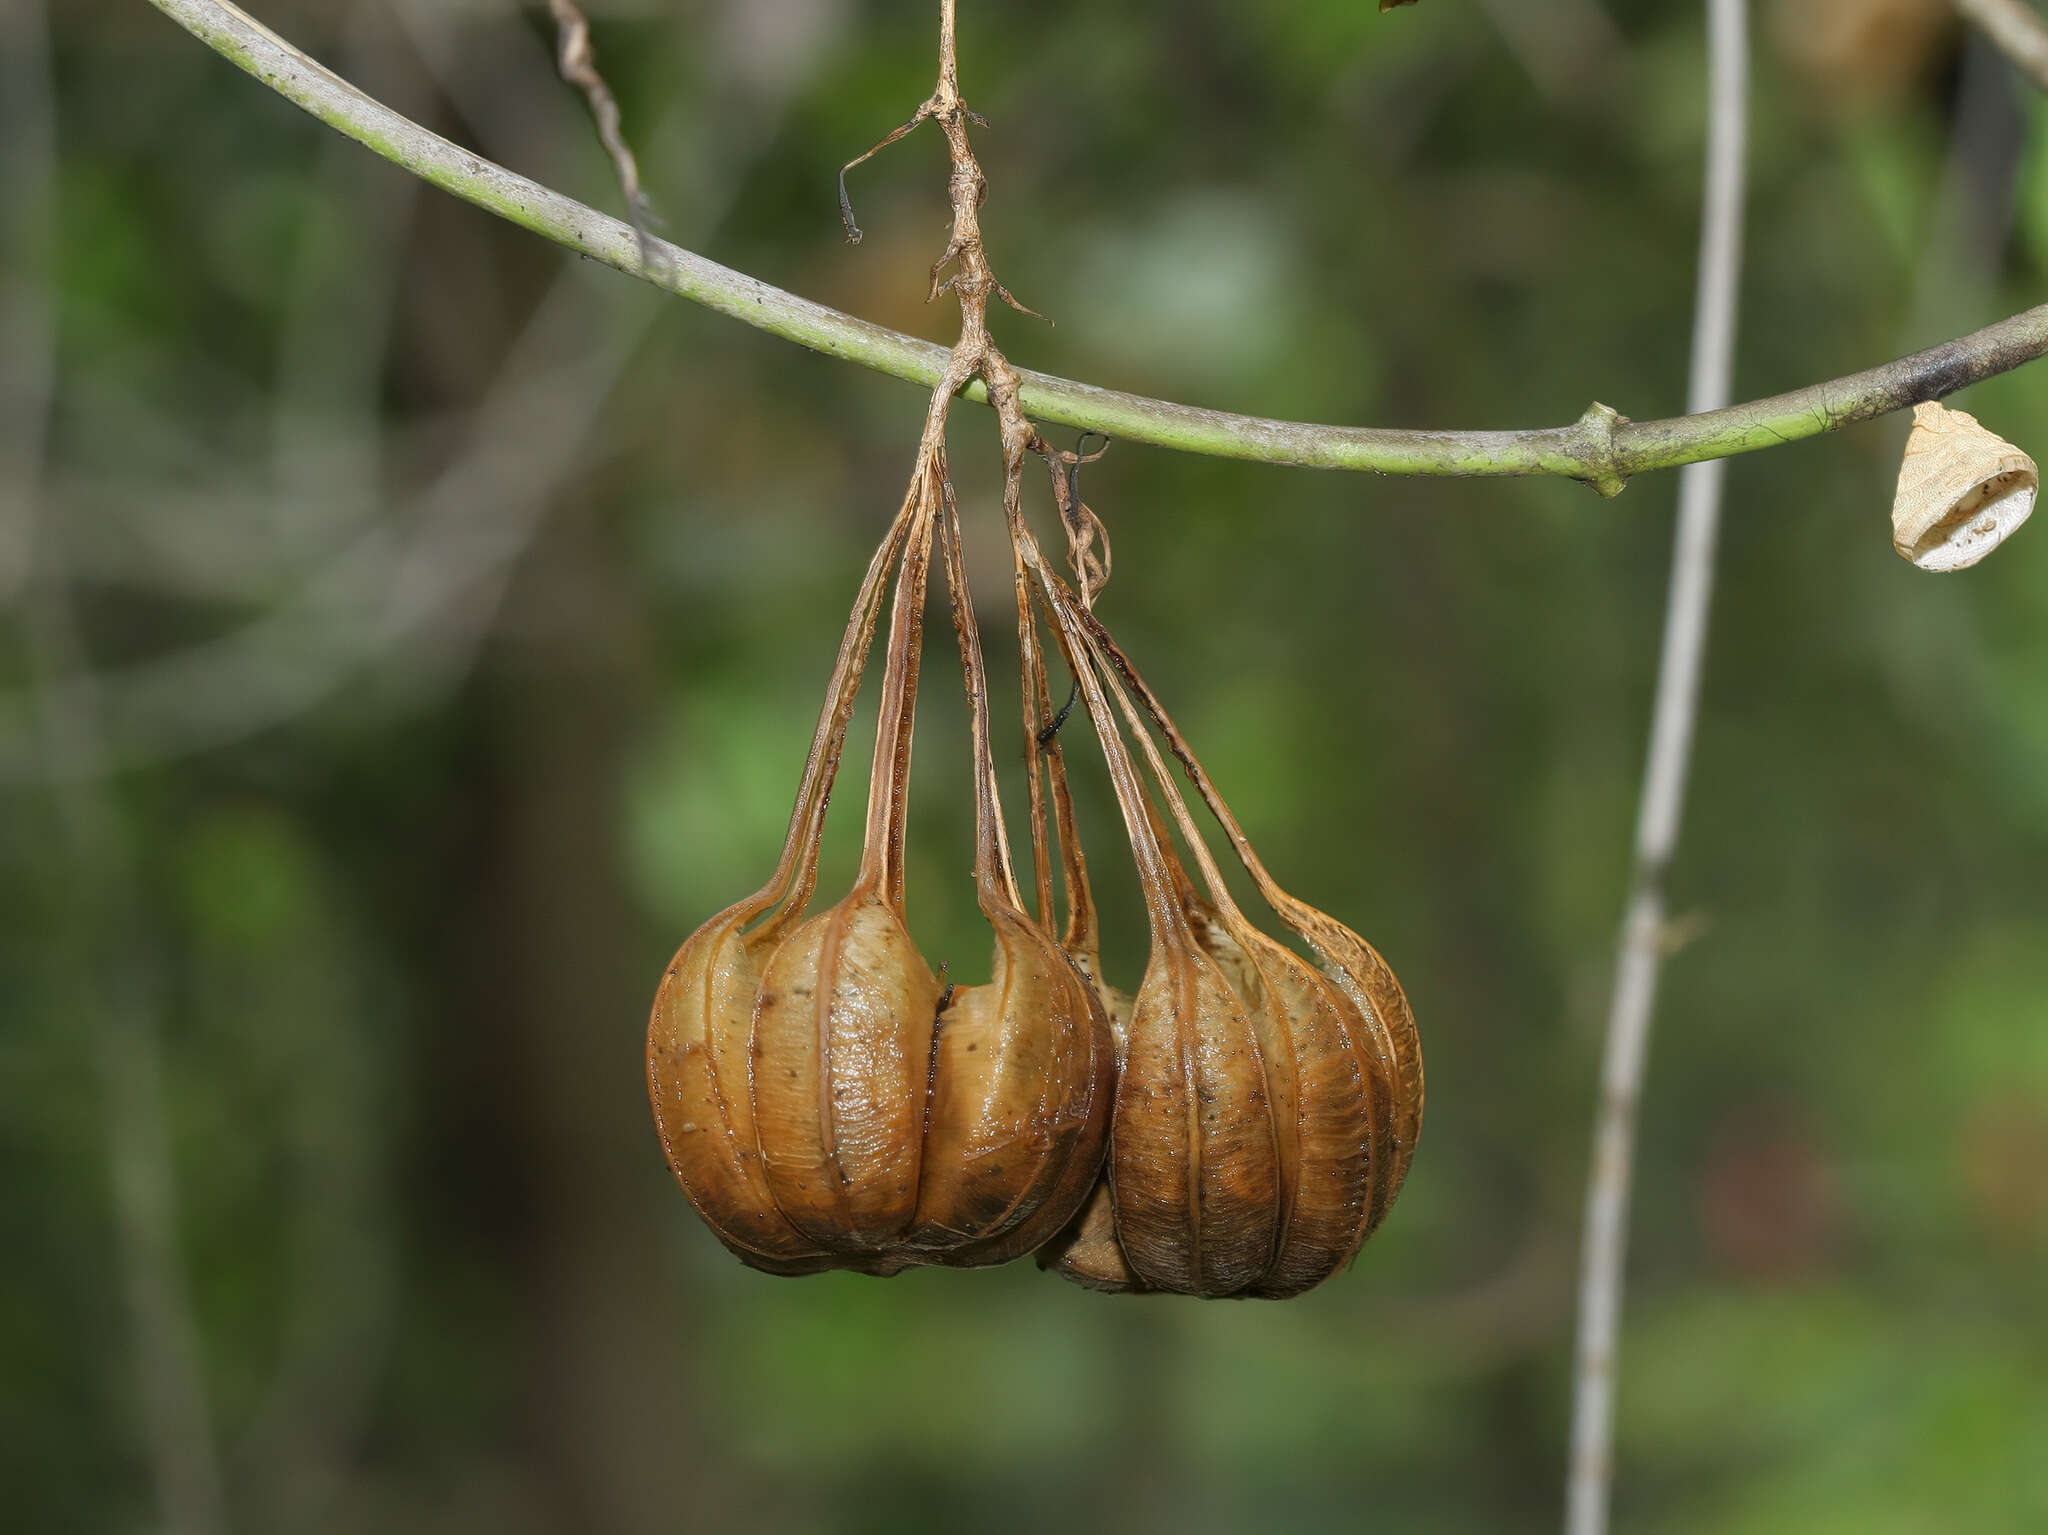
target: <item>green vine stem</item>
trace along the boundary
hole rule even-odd
[[[1613,496],[1637,473],[1744,453],[1818,435],[1953,393],[2048,353],[2048,304],[1925,351],[1855,374],[1720,410],[1637,423],[1598,403],[1567,427],[1503,431],[1419,431],[1318,425],[1235,415],[1132,395],[1019,369],[1021,405],[1034,419],[1183,451],[1284,465],[1428,476],[1559,476],[1579,480]],[[798,297],[661,240],[645,255],[633,227],[494,164],[403,117],[313,60],[226,0],[149,0],[179,25],[292,103],[431,184],[599,262],[774,335],[930,389],[946,372],[947,350]],[[966,387],[965,397],[986,404],[986,385],[977,380]]]

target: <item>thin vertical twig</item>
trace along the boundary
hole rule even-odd
[[[652,267],[658,256],[651,234],[652,210],[642,185],[637,161],[623,133],[621,114],[615,98],[596,65],[588,20],[573,0],[550,0],[550,8],[558,27],[558,67],[563,79],[579,88],[586,97],[603,147],[612,161],[637,239],[642,262]]]
[[[1567,1535],[1602,1535],[1607,1528],[1612,1465],[1615,1372],[1636,1122],[1658,977],[1666,943],[1666,877],[1677,843],[1696,721],[1711,599],[1726,461],[1691,464],[1683,472],[1662,654],[1635,846],[1631,892],[1624,920],[1609,1018],[1584,1229],[1566,1518]],[[1741,260],[1747,125],[1747,0],[1708,0],[1709,114],[1700,253],[1688,409],[1715,410],[1729,403]]]

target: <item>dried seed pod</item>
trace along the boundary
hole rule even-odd
[[[1020,913],[991,902],[983,908],[996,933],[993,979],[985,985],[959,988],[939,1020],[917,1221],[908,1246],[952,1267],[1003,1263],[1038,1248],[1069,1220],[1094,1181],[1106,1143],[1114,1081],[1114,1055],[1106,1017],[1091,987],[1056,944]]]
[[[752,1068],[754,1119],[766,1184],[783,1216],[805,1239],[828,1252],[871,1258],[897,1245],[916,1212],[938,983],[908,931],[903,906],[903,835],[930,548],[938,502],[938,466],[929,450],[921,455],[911,497],[913,513],[893,608],[870,788],[863,859],[850,893],[833,907],[807,920],[776,947],[765,964],[753,1013]]]
[[[1412,1020],[1389,971],[1355,934],[1277,891],[1152,695],[1104,632],[1038,560],[1035,567],[1104,744],[1153,916],[1153,958],[1133,1011],[1112,1139],[1107,1200],[1128,1277],[1112,1261],[1099,1195],[1048,1259],[1069,1276],[1100,1289],[1160,1288],[1202,1295],[1292,1296],[1341,1269],[1392,1202],[1419,1126],[1421,1083]],[[1322,974],[1248,922],[1232,898],[1119,677],[1137,692],[1219,816],[1270,905],[1325,958]],[[1192,889],[1123,746],[1107,700],[1113,695],[1203,873],[1207,900]]]
[[[1046,585],[1041,561],[1039,573],[1061,640],[1100,735],[1147,901],[1152,953],[1131,1009],[1112,1127],[1110,1177],[1117,1238],[1132,1272],[1148,1287],[1205,1295],[1235,1294],[1255,1284],[1271,1260],[1277,1236],[1280,1171],[1276,1127],[1259,1042],[1242,1001],[1219,965],[1202,949],[1178,893],[1185,884],[1172,849],[1155,836],[1136,769],[1117,732],[1103,690],[1063,596]]]
[[[1171,776],[1122,687],[1112,679],[1110,689],[1200,867],[1210,898],[1204,899],[1181,877],[1176,892],[1200,944],[1230,978],[1253,1023],[1266,1071],[1279,1166],[1276,1244],[1271,1259],[1247,1293],[1280,1299],[1312,1288],[1350,1261],[1372,1221],[1377,1184],[1389,1173],[1390,1107],[1375,1093],[1365,1018],[1342,988],[1254,926],[1242,913],[1212,859]],[[1151,816],[1155,840],[1167,840],[1155,814]]]
[[[647,1056],[650,1096],[657,1128],[670,1166],[700,1214],[723,1243],[750,1265],[778,1273],[809,1273],[833,1261],[791,1225],[775,1204],[762,1171],[754,1124],[749,1067],[753,1015],[764,963],[792,919],[800,917],[813,885],[825,810],[877,619],[888,568],[902,550],[913,511],[907,500],[868,568],[842,642],[777,870],[763,889],[706,922],[678,949],[657,992],[649,1026]],[[759,920],[780,902],[781,910],[764,922]]]
[[[1365,1237],[1381,1162],[1374,1154],[1381,1135],[1363,1041],[1364,1022],[1341,989],[1283,946],[1252,926],[1231,903],[1214,908],[1198,898],[1190,902],[1190,917],[1206,950],[1232,975],[1254,1021],[1267,1067],[1281,1167],[1276,1251],[1251,1290],[1262,1297],[1283,1298],[1312,1288],[1347,1263]]]
[[[1120,1080],[1112,1133],[1112,1188],[1118,1236],[1133,1272],[1150,1287],[1211,1296],[1240,1293],[1256,1284],[1270,1262],[1277,1235],[1282,1179],[1275,1119],[1259,1038],[1248,1010],[1222,970],[1201,948],[1182,912],[1158,918],[1146,975],[1134,999],[1125,1067]]]
[[[1112,670],[1128,686],[1177,759],[1229,839],[1240,862],[1264,900],[1321,961],[1325,975],[1342,989],[1362,1017],[1374,1083],[1375,1138],[1385,1137],[1376,1154],[1384,1176],[1375,1175],[1372,1211],[1365,1235],[1382,1221],[1404,1182],[1419,1139],[1425,1092],[1419,1037],[1412,1010],[1392,970],[1372,946],[1345,925],[1290,895],[1275,882],[1171,717],[1105,628],[1084,612],[1080,620]]]
[[[1968,568],[1984,558],[2031,516],[2038,491],[2038,472],[2033,458],[1989,431],[1968,413],[1951,410],[1936,401],[1918,404],[1899,472],[1892,517],[1896,552],[1924,571],[1945,573]]]
[[[989,739],[987,689],[979,637],[965,577],[957,509],[945,485],[947,570],[972,716],[977,816],[975,872],[979,905],[995,934],[993,977],[987,985],[959,987],[940,1016],[932,1063],[931,1088],[917,1220],[908,1245],[940,1262],[960,1266],[1005,1262],[1041,1245],[1069,1219],[1095,1178],[1107,1137],[1114,1059],[1108,1019],[1092,985],[1066,954],[1022,909],[1008,857]]]
[[[1094,1181],[1107,1137],[1115,1057],[1107,1016],[1089,979],[1020,908],[1006,845],[988,736],[986,685],[942,449],[925,449],[900,516],[870,569],[847,632],[781,862],[770,885],[693,934],[668,971],[650,1025],[650,1087],[670,1164],[720,1239],[753,1266],[785,1275],[838,1267],[885,1275],[919,1262],[968,1266],[1006,1261],[1040,1245],[1069,1220]],[[930,550],[943,509],[950,586],[974,723],[978,898],[996,936],[990,983],[941,992],[903,919],[903,835]],[[881,603],[884,571],[900,551],[862,865],[848,897],[806,921],[828,795]]]
[[[1116,1232],[1111,1167],[1106,1163],[1077,1214],[1053,1240],[1038,1250],[1037,1263],[1084,1287],[1108,1293],[1141,1293],[1147,1289],[1127,1263]],[[1117,1081],[1121,1080],[1127,1041],[1131,998],[1104,987],[1117,1059]]]

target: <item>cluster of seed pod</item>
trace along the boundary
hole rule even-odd
[[[708,921],[681,946],[659,987],[648,1034],[648,1070],[655,1118],[671,1168],[716,1236],[750,1266],[788,1276],[837,1268],[887,1276],[912,1265],[985,1266],[1025,1256],[1095,1289],[1277,1298],[1302,1293],[1345,1266],[1397,1197],[1419,1134],[1424,1084],[1414,1021],[1395,977],[1368,943],[1275,884],[1166,711],[1092,611],[1108,569],[1107,538],[1075,487],[1081,457],[1048,449],[1022,413],[1019,378],[986,331],[991,296],[1018,306],[989,269],[978,222],[986,184],[969,146],[955,59],[954,0],[941,0],[941,72],[935,92],[878,150],[932,120],[949,143],[954,230],[930,286],[959,294],[963,330],[935,389],[909,490],[866,575],[845,633],[776,872],[764,889]],[[926,587],[934,544],[942,549],[971,713],[978,903],[995,936],[991,981],[944,991],[910,935],[904,904],[903,843]],[[949,402],[979,378],[1000,422],[1016,593],[1035,907],[1028,912],[1012,867],[991,746],[987,682],[944,445]],[[1048,626],[1104,750],[1149,916],[1151,954],[1140,986],[1129,998],[1107,985],[1059,735],[1068,708],[1052,711],[1040,627]],[[826,807],[892,570],[894,586],[861,865],[850,893],[810,916]],[[1321,966],[1256,927],[1235,902],[1161,753],[1156,732],[1219,824],[1260,897]],[[1034,450],[1050,467],[1077,588],[1050,569],[1022,516],[1023,466]],[[1054,844],[1067,913],[1054,939]],[[1201,876],[1198,890],[1175,848],[1176,830]],[[848,238],[859,239],[841,175]]]
[[[715,1234],[750,1266],[789,1275],[841,1268],[886,1275],[915,1264],[971,1266],[1004,1262],[1039,1248],[1066,1223],[1095,1178],[1103,1152],[1113,1079],[1111,1034],[1098,992],[1020,906],[1009,862],[988,735],[986,689],[942,447],[926,446],[904,504],[872,562],[847,628],[779,865],[768,886],[709,921],[681,946],[659,988],[649,1028],[648,1067],[655,1118],[672,1169]],[[991,981],[944,991],[910,935],[904,909],[903,842],[927,577],[935,538],[943,547],[975,725],[976,894],[995,935]],[[896,580],[861,866],[848,895],[808,917],[828,799],[892,562]]]
[[[906,498],[870,566],[850,617],[774,878],[690,936],[664,975],[649,1028],[648,1065],[655,1116],[671,1168],[717,1237],[750,1266],[785,1275],[841,1268],[885,1276],[917,1264],[980,1266],[1036,1253],[1040,1264],[1097,1289],[1284,1298],[1307,1290],[1344,1266],[1391,1206],[1416,1145],[1423,1078],[1413,1019],[1394,975],[1365,940],[1277,887],[1169,715],[1091,609],[1103,568],[1092,557],[1093,522],[1058,455],[1049,453],[1080,590],[1051,570],[1021,515],[1015,447],[1005,497],[1015,565],[1036,912],[1027,911],[1012,868],[991,743],[987,683],[942,439],[929,432]],[[903,841],[927,579],[935,545],[942,552],[972,719],[977,901],[995,936],[991,981],[943,990],[910,934],[904,908]],[[1040,622],[1047,624],[1103,747],[1149,915],[1151,958],[1132,997],[1103,982],[1095,916],[1046,677]],[[826,807],[893,567],[894,585],[862,863],[849,894],[810,915]],[[1321,966],[1254,926],[1233,897],[1154,738],[1156,732],[1216,819],[1261,897]],[[1055,841],[1067,911],[1060,938],[1052,937]],[[1199,889],[1176,850],[1175,831],[1195,862]]]

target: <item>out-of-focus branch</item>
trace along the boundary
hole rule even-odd
[[[419,184],[414,180],[394,187],[375,165],[329,139],[314,167],[315,194],[306,200],[278,331],[276,382],[271,407],[271,531],[299,549],[328,547],[378,514],[383,475],[380,406],[396,294]],[[382,6],[356,0],[348,6],[343,37],[352,68],[361,69],[392,49],[391,27]],[[337,217],[348,222],[337,237],[332,226]]]
[[[1719,458],[1806,438],[1949,394],[2048,353],[2048,304],[1910,357],[1748,404],[1659,421],[1632,423],[1600,404],[1569,426],[1522,431],[1414,431],[1326,426],[1232,415],[1126,394],[1020,369],[1022,409],[1037,420],[1098,431],[1117,438],[1224,457],[1300,466],[1439,476],[1551,475],[1578,479],[1612,495],[1638,472]],[[657,261],[644,260],[631,227],[480,158],[371,99],[224,0],[150,0],[181,26],[304,110],[444,190],[589,257],[758,328],[930,389],[944,373],[946,350],[802,299],[665,242],[655,241]],[[977,381],[963,393],[985,403],[986,387]]]
[[[154,660],[70,678],[62,686],[90,696],[103,724],[93,754],[40,752],[20,701],[0,697],[0,781],[49,775],[90,776],[220,745],[295,718],[392,653],[405,652],[410,693],[443,689],[463,674],[489,626],[515,562],[577,464],[580,442],[594,424],[638,340],[661,312],[624,289],[599,292],[583,268],[567,268],[508,352],[495,384],[467,424],[471,447],[387,523],[362,530],[269,613],[217,641]],[[705,229],[718,225],[736,196],[745,170],[772,139],[793,93],[830,46],[838,28],[829,24],[808,35],[786,68],[764,72],[764,61],[734,60],[716,109],[717,126],[665,124],[660,138],[705,146],[692,215]],[[396,10],[440,86],[469,106],[463,82],[445,74],[462,52],[439,8],[401,4]],[[247,581],[270,579],[259,568]],[[117,499],[111,485],[98,498]]]
[[[1957,11],[1987,36],[2012,62],[2042,88],[2048,89],[2048,24],[2022,0],[1954,0]]]
[[[654,311],[645,304],[594,345],[591,285],[582,272],[566,272],[513,348],[502,380],[475,415],[474,450],[461,457],[422,497],[415,529],[402,540],[388,527],[374,524],[322,568],[305,588],[268,615],[217,641],[114,671],[70,676],[52,686],[72,706],[89,706],[106,722],[90,753],[28,751],[19,725],[0,710],[0,779],[51,774],[72,779],[220,744],[296,716],[325,699],[370,661],[432,630],[472,592],[489,598],[492,580],[516,559],[575,462],[584,437],[603,411],[610,389]]]
[[[157,1015],[142,974],[147,949],[133,907],[132,862],[117,810],[104,784],[64,783],[52,791],[56,828],[65,843],[64,875],[51,895],[71,918],[72,975],[81,1022],[99,1062],[112,1223],[128,1322],[136,1404],[161,1526],[180,1535],[208,1535],[223,1528],[223,1493],[195,1323],[183,1272]],[[97,723],[87,699],[65,686],[83,663],[58,542],[40,517],[55,366],[56,328],[43,286],[53,272],[56,113],[44,0],[10,0],[0,12],[8,40],[0,55],[0,181],[10,235],[7,254],[22,286],[8,294],[0,343],[7,389],[1,396],[13,541],[20,569],[19,620],[32,685],[39,744],[51,756],[93,753]]]
[[[1908,315],[1898,334],[1902,346],[1941,331],[1993,295],[2016,212],[2017,178],[2022,165],[2026,128],[2024,90],[2003,55],[1987,38],[1968,36],[1957,67],[1946,153],[1927,209]]]
[[[1667,947],[1666,876],[1676,849],[1694,736],[1707,637],[1725,461],[1691,465],[1683,472],[1663,647],[1635,846],[1632,889],[1620,939],[1586,1204],[1566,1521],[1567,1535],[1604,1535],[1611,1492],[1615,1380],[1636,1127],[1659,971]],[[1741,264],[1748,98],[1748,0],[1708,0],[1709,120],[1689,405],[1694,412],[1715,410],[1730,394]]]

